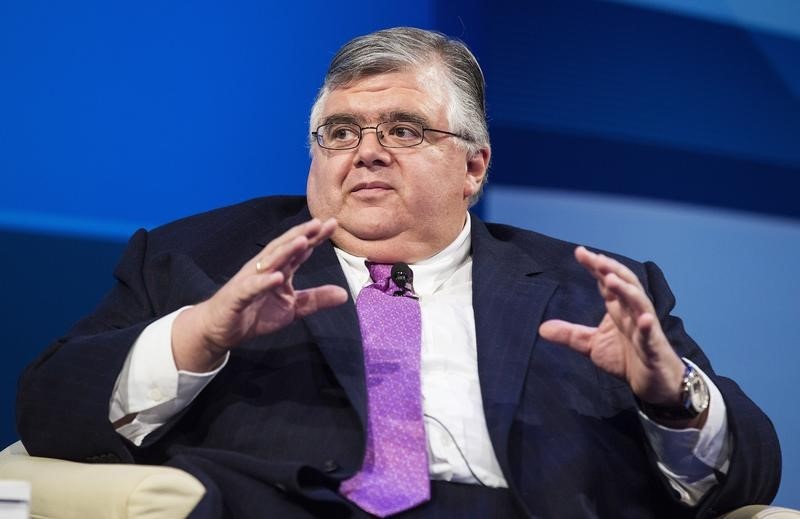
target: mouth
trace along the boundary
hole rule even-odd
[[[351,193],[361,192],[368,193],[376,193],[393,189],[388,183],[379,181],[374,181],[372,182],[363,182],[356,185],[351,191]]]

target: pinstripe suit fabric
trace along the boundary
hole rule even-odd
[[[209,491],[193,517],[346,517],[359,515],[336,491],[339,483],[357,471],[364,453],[366,400],[363,359],[357,317],[352,301],[297,322],[269,336],[247,342],[234,350],[228,365],[185,411],[136,448],[118,435],[108,422],[108,401],[118,373],[133,341],[148,323],[180,307],[206,298],[273,237],[309,217],[303,197],[275,197],[255,200],[181,220],[155,230],[135,234],[115,271],[118,283],[94,313],[82,321],[31,364],[21,378],[18,402],[18,431],[31,454],[77,460],[116,458],[119,462],[159,463],[182,467],[202,479]],[[732,381],[716,375],[703,353],[684,331],[681,321],[669,314],[675,300],[657,267],[621,258],[638,275],[651,296],[665,332],[680,355],[690,358],[712,377],[726,399],[735,448],[729,474],[696,510],[679,505],[657,470],[639,424],[633,398],[626,385],[596,369],[586,358],[537,337],[537,328],[542,319],[557,318],[595,325],[605,311],[594,282],[572,259],[573,245],[517,228],[483,223],[475,216],[472,229],[473,295],[483,405],[493,446],[510,489],[497,490],[436,482],[431,503],[405,514],[414,517],[512,517],[707,517],[741,504],[769,501],[777,489],[780,466],[779,446],[771,423]],[[331,245],[319,247],[294,277],[298,289],[332,282],[348,288]]]

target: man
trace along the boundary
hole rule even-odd
[[[370,514],[409,517],[707,517],[744,504],[771,501],[779,483],[779,448],[771,423],[732,381],[718,376],[670,310],[675,303],[658,267],[595,252],[520,229],[484,223],[467,212],[485,183],[490,156],[481,69],[464,45],[433,32],[398,27],[349,41],[334,58],[311,114],[311,160],[306,197],[278,197],[254,200],[135,234],[115,273],[118,283],[99,308],[29,366],[20,383],[18,423],[23,442],[32,454],[78,460],[161,463],[183,468],[201,479],[208,491],[193,517],[358,517]]]

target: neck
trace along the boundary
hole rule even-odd
[[[363,240],[346,233],[335,233],[332,239],[334,245],[352,255],[365,258],[378,263],[391,263],[400,262],[413,263],[427,258],[434,255],[445,247],[450,242],[440,243],[433,243],[410,240],[400,236],[378,240]]]
[[[403,233],[383,239],[362,239],[340,228],[333,235],[332,240],[335,246],[354,256],[361,257],[380,263],[390,263],[403,262],[411,264],[431,257],[443,250],[455,240],[463,229],[463,225],[444,236],[426,237],[414,236]]]

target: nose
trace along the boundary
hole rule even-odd
[[[362,138],[354,156],[354,165],[357,167],[366,167],[387,166],[391,161],[391,155],[387,149],[380,144],[376,128],[362,128]]]

